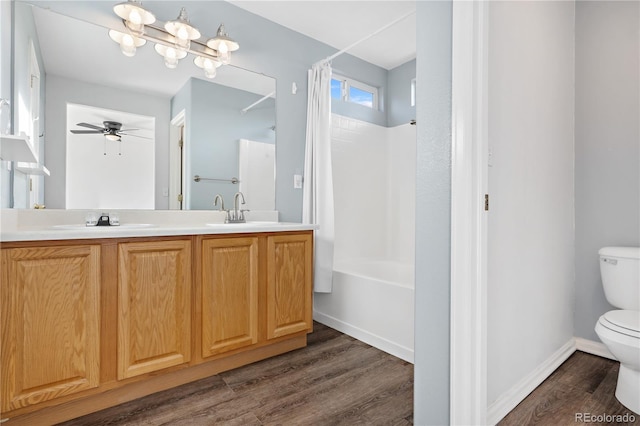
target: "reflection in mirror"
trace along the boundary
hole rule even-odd
[[[41,63],[44,86],[40,122],[45,163],[51,174],[44,182],[44,197],[48,208],[79,208],[67,201],[79,198],[67,191],[74,191],[72,181],[78,183],[78,174],[70,171],[78,158],[66,151],[70,140],[78,136],[71,133],[81,121],[98,127],[110,119],[107,115],[68,121],[67,105],[71,104],[112,111],[112,114],[128,114],[151,117],[156,123],[151,135],[153,148],[133,160],[135,149],[128,149],[126,138],[121,139],[122,156],[136,164],[154,165],[153,208],[212,209],[214,196],[219,192],[231,206],[234,193],[240,190],[246,193],[247,208],[259,210],[275,208],[275,79],[229,65],[218,68],[216,79],[206,79],[201,70],[190,60],[181,61],[176,69],[166,69],[161,58],[149,44],[138,49],[134,57],[125,57],[109,37],[107,28],[56,13],[56,1],[47,2],[47,10],[17,0],[14,27],[15,40],[32,40]],[[79,181],[89,188],[97,178],[107,182],[130,165],[110,166],[100,175],[86,176]],[[238,178],[240,183],[208,180],[193,181],[196,174],[204,178],[225,179]],[[116,208],[124,204],[109,197],[115,205],[99,205],[82,207],[99,209]],[[24,74],[24,64],[15,61],[13,75]],[[96,143],[98,153],[104,157],[104,142]],[[17,100],[24,90],[15,86],[14,96]]]
[[[154,173],[155,165],[154,150],[155,118],[75,104],[67,104],[67,127],[70,131],[66,138],[66,207],[70,209],[154,209]],[[120,125],[120,130],[110,131],[116,123]]]

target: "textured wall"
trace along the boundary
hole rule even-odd
[[[450,312],[451,186],[451,77],[452,37],[452,1],[417,2],[416,18],[419,23],[417,33],[417,145],[416,215],[415,346],[414,422],[421,425],[429,424],[440,425],[449,423],[449,368],[450,364],[449,337]]]

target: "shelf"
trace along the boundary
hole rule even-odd
[[[15,170],[26,174],[33,175],[43,175],[50,176],[50,171],[43,165],[37,163],[21,162],[16,162],[14,166]]]
[[[19,161],[33,163],[37,163],[38,160],[32,150],[28,142],[28,136],[22,134],[20,135],[0,135],[0,159],[7,161]]]

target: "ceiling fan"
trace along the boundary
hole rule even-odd
[[[147,137],[146,137],[124,132],[138,130],[140,129],[121,129],[122,125],[121,123],[114,121],[103,121],[103,127],[97,126],[92,124],[81,122],[76,125],[92,129],[90,130],[81,130],[83,129],[70,130],[71,133],[76,134],[103,134],[106,139],[113,141],[120,141],[122,136],[131,136],[146,139],[152,139]]]

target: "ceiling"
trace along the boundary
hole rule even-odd
[[[349,50],[350,54],[386,69],[391,69],[415,58],[415,13],[416,1],[388,0],[309,1],[303,0],[227,0],[232,4],[333,47],[338,51],[376,32],[401,17],[406,16],[401,21]],[[47,2],[32,1],[41,4],[44,8],[34,8],[34,17],[40,38],[44,61],[48,73],[109,86],[128,87],[144,92],[168,96],[174,95],[191,75],[201,76],[202,72],[193,65],[170,70],[162,66],[161,58],[151,49],[139,49],[135,61],[120,54],[106,35],[103,27],[49,11]],[[218,70],[217,83],[234,87],[235,81],[242,81],[242,89],[265,95],[273,92],[274,81],[262,75],[245,71],[241,79],[235,74],[243,71],[235,67],[223,67]],[[93,11],[96,19],[104,14],[114,19],[118,19],[110,12],[111,2],[95,2],[97,11]],[[95,64],[103,63],[112,50],[115,56],[109,58],[107,67],[95,68]],[[63,33],[72,34],[82,34],[82,37],[65,37],[63,44],[59,36]],[[146,72],[140,64],[153,67],[154,72]],[[83,58],[77,61],[69,58]]]
[[[139,92],[171,97],[177,93],[188,79],[193,77],[205,79],[202,72],[190,61],[175,69],[169,69],[163,65],[162,58],[151,48],[140,48],[133,59],[122,55],[116,45],[107,35],[105,28],[63,15],[37,6],[33,11],[43,58],[47,73],[89,83],[134,90]],[[264,95],[271,94],[275,89],[275,79],[236,67],[220,67],[215,79],[216,83]],[[81,36],[58,37],[61,33],[72,34],[81,34]]]
[[[352,0],[348,1],[326,0],[322,1],[312,0],[285,1],[263,0],[226,0],[231,3],[252,13],[336,48],[340,50],[372,34],[394,21],[416,9],[416,1],[390,0]],[[414,58],[416,54],[416,22],[414,13],[385,30],[350,49],[347,53],[386,69],[392,69]]]

